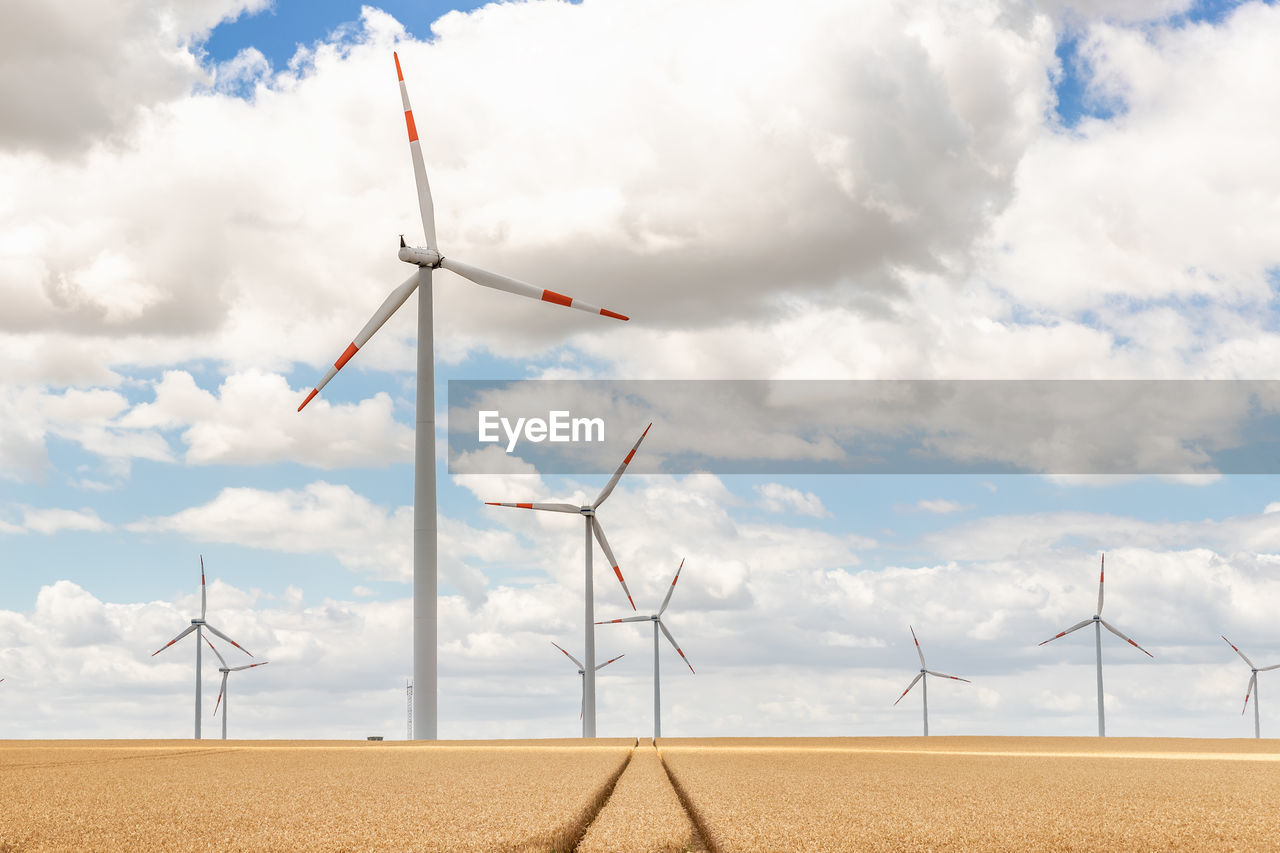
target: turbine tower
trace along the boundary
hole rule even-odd
[[[1226,638],[1221,636],[1251,668],[1251,676],[1247,686],[1246,695],[1242,712],[1242,717],[1246,710],[1251,695],[1254,699],[1255,719],[1255,738],[1260,738],[1260,723],[1259,700],[1257,692],[1257,674],[1262,672],[1280,669],[1280,664],[1260,668],[1255,666],[1243,652]]]
[[[598,622],[596,624],[607,624],[650,621],[653,623],[654,660],[654,739],[661,737],[659,654],[659,631],[665,636],[692,672],[693,668],[681,648],[660,618],[667,608],[684,563],[683,558],[658,612],[648,616],[635,616]]]
[[[920,670],[903,692],[893,704],[896,706],[918,682],[921,682],[923,698],[923,735],[928,737],[927,675],[969,683],[973,683],[967,679],[945,674],[927,669],[924,657],[918,639],[914,633],[913,627],[909,626],[920,662]]]
[[[397,53],[393,53],[399,82],[425,240],[425,246],[408,246],[401,235],[398,258],[418,269],[403,283],[395,288],[301,404],[299,413],[414,292],[419,289],[417,328],[417,368],[414,481],[414,619],[413,658],[414,702],[417,739],[437,739],[437,579],[432,271],[441,268],[452,271],[475,284],[624,321],[629,317],[443,256],[438,249],[432,200],[416,126]]]
[[[200,558],[201,572],[201,615],[199,619],[192,619],[188,627],[151,655],[157,655],[194,631],[197,635],[196,648],[195,707],[194,739],[201,739],[201,697],[202,649],[200,641],[205,639],[203,632],[206,627],[209,631],[252,657],[253,655],[233,640],[210,624],[205,619],[207,608],[207,594],[202,554]]]
[[[578,673],[582,678],[582,696],[580,708],[580,719],[585,718],[586,702],[586,688],[585,669],[583,663],[557,644],[552,641],[552,644],[574,663],[578,668]],[[593,671],[598,671],[608,665],[626,655],[624,653],[595,666]]]
[[[593,550],[592,535],[598,541],[632,607],[636,609],[620,569],[596,515],[596,511],[610,495],[651,427],[651,422],[633,446],[597,498],[592,504],[579,507],[561,503],[511,503],[485,502],[491,506],[499,506],[577,514],[581,514],[585,521],[585,658],[583,738],[594,738],[596,734],[595,667],[593,574],[592,563]]]
[[[222,674],[221,686],[213,715],[217,715],[219,705],[221,705],[223,713],[222,720],[222,739],[227,740],[227,719],[229,711],[229,695],[227,691],[229,674],[268,664],[270,661],[263,661],[236,667],[229,667],[224,659],[208,638],[203,638],[217,657],[221,665],[219,670]]]
[[[1097,670],[1098,737],[1105,737],[1104,699],[1101,645],[1101,629],[1104,627],[1115,635],[1141,651],[1149,657],[1153,655],[1101,617],[1104,599],[1105,553],[1101,562],[1097,611],[1091,619],[1086,619],[1040,643],[1042,645],[1062,637],[1092,623],[1095,628],[1095,638]]]

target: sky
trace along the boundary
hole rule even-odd
[[[215,0],[17,2],[0,37],[0,679],[0,738],[190,737],[193,640],[151,655],[197,615],[201,556],[209,578],[209,621],[271,665],[232,675],[234,738],[403,736],[410,660],[414,296],[302,414],[295,408],[406,271],[394,250],[421,229],[391,53],[398,50],[414,105],[444,253],[630,315],[626,324],[517,299],[438,272],[434,288],[441,595],[439,731],[442,738],[567,737],[579,732],[577,674],[550,642],[581,652],[582,540],[577,522],[485,506],[484,501],[589,501],[612,469],[562,475],[525,461],[519,475],[450,472],[444,454],[448,380],[1271,379],[1279,356],[1280,104],[1279,6],[1260,0],[926,0],[916,3],[811,0],[783,5],[756,0],[354,4]],[[934,686],[933,734],[1090,735],[1096,730],[1093,644],[1084,630],[1043,647],[1038,642],[1094,613],[1099,555],[1107,554],[1106,618],[1155,655],[1150,659],[1110,636],[1104,645],[1108,734],[1250,737],[1252,713],[1240,715],[1249,670],[1219,636],[1224,634],[1262,667],[1280,661],[1280,481],[1273,475],[1064,476],[1063,472],[883,475],[819,474],[769,462],[762,474],[628,472],[601,515],[641,611],[659,603],[680,560],[685,567],[665,620],[697,671],[662,648],[665,735],[908,735],[920,731],[918,695],[892,705],[918,668],[908,627],[913,625],[931,667],[973,680]],[[599,678],[598,732],[606,737],[651,731],[652,647],[646,625],[601,627],[599,655],[625,654]],[[636,460],[668,458],[700,437],[674,416],[656,421]],[[601,460],[621,459],[653,414],[638,410],[597,448]],[[627,601],[597,552],[596,613],[622,616]],[[751,411],[721,426],[748,458]],[[1280,731],[1265,673],[1259,686],[1263,733]],[[1158,413],[1136,411],[1114,425],[1140,438]],[[205,657],[206,734],[219,678]]]

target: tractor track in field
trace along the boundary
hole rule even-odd
[[[652,853],[703,852],[709,850],[702,827],[689,808],[687,800],[676,784],[653,740],[637,740],[621,772],[611,783],[607,794],[572,849],[580,853]]]

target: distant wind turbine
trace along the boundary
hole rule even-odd
[[[437,244],[433,204],[417,130],[398,56],[393,52],[398,77],[425,240],[425,246],[408,246],[401,235],[397,258],[418,268],[404,283],[395,288],[300,405],[300,412],[417,289],[419,293],[417,321],[417,369],[414,480],[414,565],[413,702],[416,739],[437,739],[437,578],[433,328],[432,271],[441,267],[482,286],[623,321],[629,317],[443,256]]]
[[[194,739],[201,739],[202,651],[200,641],[204,639],[203,629],[207,629],[214,634],[252,657],[253,655],[225,634],[209,624],[205,619],[207,608],[207,595],[202,555],[200,559],[201,571],[201,615],[199,619],[191,619],[191,625],[151,655],[157,655],[194,631],[197,635],[196,648],[195,712]]]
[[[1073,632],[1093,622],[1095,629],[1095,637],[1097,670],[1098,736],[1105,737],[1104,699],[1100,632],[1103,627],[1150,657],[1154,656],[1101,617],[1104,599],[1105,553],[1102,557],[1099,584],[1099,590],[1096,614],[1090,619],[1086,619],[1042,642],[1038,645],[1043,645]]]
[[[580,707],[580,719],[585,717],[586,703],[586,691],[585,668],[582,662],[552,641],[552,644],[574,663],[578,668],[578,673],[582,678],[582,697]],[[624,653],[595,666],[593,670],[597,671],[626,655]]]
[[[668,589],[658,613],[647,616],[635,616],[598,622],[596,624],[607,624],[650,621],[653,623],[654,660],[654,738],[661,737],[660,712],[659,638],[659,630],[665,636],[692,672],[694,671],[684,652],[661,620],[661,616],[667,608],[684,563],[683,558]]]
[[[909,626],[920,661],[920,670],[903,692],[894,703],[895,707],[909,692],[917,682],[921,682],[923,698],[923,735],[928,737],[927,675],[932,675],[936,677],[959,681],[967,683],[973,683],[966,679],[926,669],[924,657],[913,627]]]
[[[263,661],[236,667],[230,667],[217,649],[207,638],[203,638],[217,657],[221,665],[219,670],[222,674],[221,685],[213,715],[217,715],[219,705],[221,705],[223,713],[222,720],[222,739],[227,740],[227,719],[229,711],[228,677],[231,672],[236,672],[268,664],[270,661]]]
[[[510,503],[486,502],[486,505],[579,514],[585,519],[585,649],[586,665],[584,669],[585,712],[583,718],[583,737],[591,738],[596,736],[596,722],[595,661],[593,572],[592,565],[593,547],[592,536],[598,541],[632,607],[636,609],[617,561],[608,543],[596,514],[597,510],[611,494],[651,427],[651,422],[625,457],[593,504],[580,507],[561,503]]]
[[[1260,668],[1255,666],[1249,658],[1237,647],[1223,635],[1222,637],[1251,668],[1251,676],[1247,686],[1245,700],[1242,709],[1242,717],[1247,707],[1251,695],[1254,699],[1255,717],[1255,738],[1260,738],[1260,723],[1259,700],[1257,689],[1257,673],[1280,669],[1280,664]]]

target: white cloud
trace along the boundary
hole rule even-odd
[[[64,530],[98,532],[110,530],[111,526],[102,520],[93,509],[72,510],[52,508],[44,509],[29,509],[25,511],[23,525],[26,529],[47,535],[52,535]]]
[[[379,466],[412,459],[413,431],[394,420],[392,399],[384,392],[355,404],[333,404],[318,398],[301,414],[295,408],[307,392],[290,388],[282,376],[251,370],[226,376],[216,395],[197,386],[189,372],[168,370],[155,386],[155,401],[134,406],[120,421],[122,426],[140,429],[183,430],[181,437],[187,448],[186,461],[193,464],[259,464],[289,460],[324,468]]]
[[[917,510],[937,514],[951,514],[973,509],[975,505],[944,499],[921,499],[914,505]]]
[[[63,155],[84,150],[97,138],[123,134],[152,106],[182,96],[206,76],[191,48],[218,23],[266,7],[270,0],[120,0],[110,3],[74,0],[51,4],[35,0],[15,0],[6,6],[6,25],[0,36],[0,109],[7,118],[0,132],[0,148],[55,151]]]
[[[790,512],[819,518],[830,517],[831,513],[824,507],[820,498],[811,492],[805,492],[777,483],[768,483],[754,486],[754,490],[760,495],[760,503],[766,510],[776,513]]]

